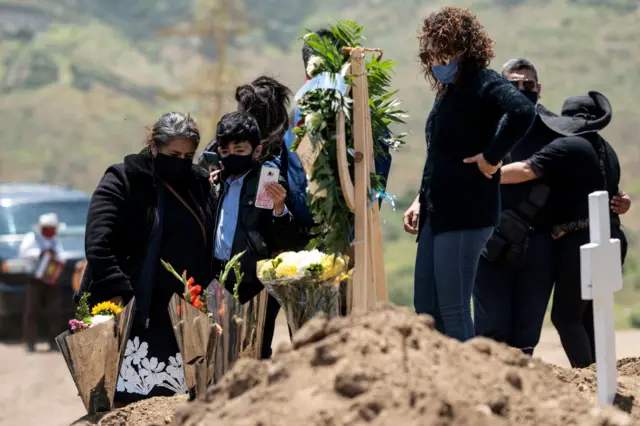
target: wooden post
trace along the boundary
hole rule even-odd
[[[356,310],[370,310],[379,302],[388,300],[386,277],[382,248],[382,235],[378,201],[371,198],[370,174],[375,172],[374,152],[366,68],[364,54],[368,51],[382,52],[378,49],[354,48],[345,50],[350,54],[351,65],[349,70],[354,77],[352,85],[353,109],[352,130],[355,154],[355,184],[354,189],[355,237],[354,241],[355,267],[352,283],[353,287],[352,308]],[[343,190],[350,185],[343,183],[350,178],[347,170],[341,166],[340,171]],[[344,150],[338,146],[339,160]],[[338,134],[342,135],[340,128],[341,120],[338,124]],[[351,197],[345,193],[345,197],[348,201]],[[343,144],[340,136],[337,143]]]
[[[598,399],[601,404],[612,404],[615,398],[617,390],[617,379],[615,337],[614,293],[622,288],[621,248],[619,239],[610,239],[610,207],[608,193],[604,191],[598,191],[589,195],[589,223],[591,243],[581,246],[580,250],[581,260],[581,269],[582,299],[587,300],[593,300]]]
[[[359,311],[368,310],[375,302],[375,288],[372,281],[372,274],[370,268],[370,256],[368,251],[369,237],[369,227],[367,221],[367,215],[369,200],[370,175],[367,142],[367,121],[366,116],[369,111],[368,99],[366,95],[366,69],[364,59],[364,52],[360,48],[355,48],[350,52],[351,64],[351,72],[355,77],[352,88],[353,98],[353,111],[352,132],[354,141],[355,159],[355,237],[353,242],[355,255],[355,269],[353,277],[353,294],[352,309]]]

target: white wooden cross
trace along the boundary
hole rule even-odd
[[[610,229],[610,209],[608,193],[604,191],[598,191],[589,194],[589,226],[591,243],[581,246],[580,252],[581,258],[581,271],[582,299],[587,300],[593,300],[598,399],[601,404],[613,404],[617,389],[617,379],[615,338],[614,293],[622,288],[622,273],[620,240],[611,238]]]

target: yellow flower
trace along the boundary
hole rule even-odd
[[[322,279],[328,279],[333,278],[343,273],[346,267],[346,263],[342,257],[336,257],[333,255],[328,255],[323,257],[321,264],[324,267],[323,272]]]
[[[266,261],[262,264],[258,275],[264,278],[269,278],[270,274],[273,269],[274,262],[273,260],[270,260]]]
[[[283,262],[277,267],[275,272],[277,278],[287,278],[296,276],[297,272],[297,267],[294,265],[287,264]]]
[[[122,308],[118,306],[112,302],[108,301],[99,303],[92,308],[91,314],[92,316],[101,315],[110,315],[114,316],[118,314],[122,311]]]

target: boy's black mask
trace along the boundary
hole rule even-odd
[[[220,160],[225,170],[228,174],[236,176],[241,175],[249,171],[253,167],[254,161],[252,154],[244,155],[230,154]]]

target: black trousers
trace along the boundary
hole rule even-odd
[[[482,256],[479,261],[473,293],[475,333],[479,336],[483,336],[522,350],[531,356],[540,339],[544,318],[551,294],[554,279],[552,250],[553,242],[550,232],[539,231],[531,234],[525,264],[519,268],[508,267],[491,262]]]
[[[261,359],[267,359],[271,358],[272,352],[272,344],[275,331],[276,320],[280,310],[280,306],[276,299],[270,295],[268,297],[263,335],[261,354]],[[226,262],[214,258],[213,265],[215,277],[219,277],[225,267]],[[289,329],[289,334],[291,338],[291,332]]]
[[[280,310],[280,306],[276,299],[271,295],[269,295],[267,304],[263,338],[262,342],[261,357],[263,359],[267,359],[271,358],[272,352],[272,344],[275,331],[276,320]]]
[[[570,363],[573,368],[583,368],[587,367],[595,362],[595,345],[593,315],[593,306],[591,301],[583,300],[581,296],[580,255],[580,246],[590,242],[589,230],[582,230],[567,234],[554,242],[555,285],[551,318],[553,325],[557,329],[563,347]],[[611,238],[619,238],[621,243],[622,264],[625,259],[628,245],[624,232],[617,227],[611,230]]]
[[[60,287],[55,285],[48,285],[33,278],[27,286],[24,315],[23,320],[23,334],[25,343],[29,346],[35,345],[37,340],[37,319],[42,314],[47,324],[47,338],[48,342],[52,348],[58,348],[54,338],[64,330],[60,329],[62,323],[61,312],[61,294]]]

